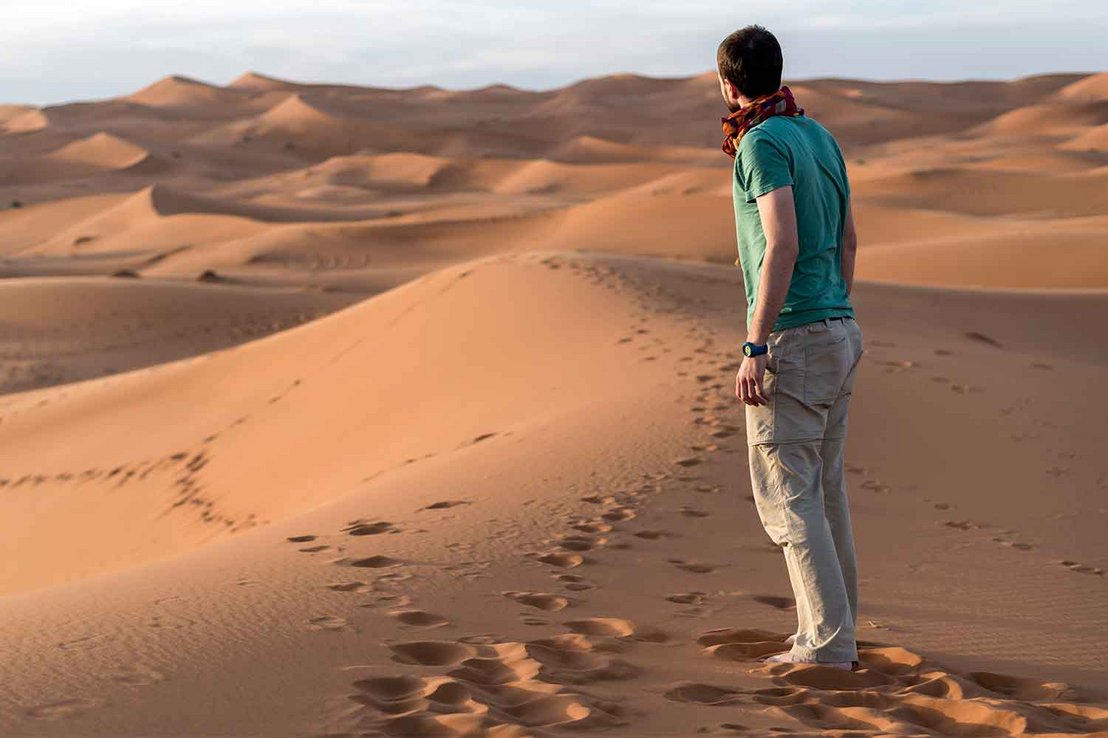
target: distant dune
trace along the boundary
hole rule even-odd
[[[435,231],[433,242],[449,241],[458,227],[506,252],[539,245],[679,256],[728,264],[735,254],[726,158],[718,151],[720,103],[713,73],[675,80],[619,74],[537,93],[498,84],[465,92],[425,86],[406,90],[290,82],[250,71],[224,87],[181,76],[167,77],[125,98],[37,109],[5,107],[0,149],[0,229],[18,233],[34,211],[95,193],[140,193],[140,198],[78,225],[58,217],[55,234],[40,228],[1,240],[9,274],[104,274],[125,267],[144,272],[143,262],[177,243],[191,246],[157,261],[157,275],[181,277],[216,266],[243,280],[288,284],[254,254],[230,243],[294,224],[324,233],[331,244],[344,233],[372,231],[325,224],[355,222],[367,226],[417,222]],[[859,260],[858,277],[906,283],[1047,287],[1108,286],[1103,259],[1088,265],[1088,241],[1106,236],[1099,221],[1085,221],[1078,244],[1061,235],[1072,230],[1062,221],[1108,213],[1104,130],[1108,122],[1105,74],[1042,75],[1007,82],[885,83],[837,79],[794,81],[793,87],[806,110],[837,134],[844,146],[855,187],[862,247],[881,250],[881,258]],[[444,244],[437,264],[421,255],[407,263],[383,241],[359,238],[343,245],[345,267],[289,275],[298,284],[375,290],[467,254]],[[913,226],[920,218],[904,218],[896,229],[870,226],[866,214],[891,207],[924,215],[965,214],[979,219],[972,232],[1005,234],[988,248],[1002,263],[984,269],[960,264],[957,233]],[[1046,247],[1056,260],[1076,259],[1090,268],[1027,270],[1024,255]],[[935,244],[922,270],[914,253],[895,258],[896,243]],[[535,227],[506,227],[505,219],[533,219]],[[679,171],[695,185],[672,187]],[[1009,227],[1015,218],[1029,221],[1026,229]],[[90,260],[81,256],[106,252],[112,257]]]

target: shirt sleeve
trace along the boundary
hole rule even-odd
[[[741,189],[745,192],[747,202],[754,202],[758,197],[778,188],[796,184],[785,151],[770,137],[751,131],[742,139],[735,165],[735,173]]]

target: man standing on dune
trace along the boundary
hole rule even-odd
[[[748,306],[744,358],[736,378],[736,396],[746,404],[746,428],[752,486],[759,517],[770,539],[783,550],[796,603],[798,629],[788,640],[792,650],[762,659],[767,662],[818,663],[845,669],[858,669],[856,633],[858,595],[855,553],[843,466],[848,407],[863,344],[850,299],[857,243],[842,152],[832,135],[797,106],[789,87],[781,85],[783,56],[777,38],[757,24],[731,33],[717,48],[717,65],[721,91],[731,114],[723,119],[724,151],[734,158],[733,189],[739,255]]]

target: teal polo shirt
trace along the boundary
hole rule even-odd
[[[738,249],[748,303],[747,322],[752,323],[766,244],[756,198],[777,188],[793,185],[799,241],[799,250],[784,305],[772,330],[776,331],[829,317],[855,315],[841,270],[842,238],[850,190],[841,149],[829,131],[809,116],[772,116],[749,130],[741,139],[734,162],[733,193]]]

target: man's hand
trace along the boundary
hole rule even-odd
[[[752,357],[744,357],[736,378],[736,396],[746,404],[756,406],[768,404],[768,400],[765,396],[763,388],[763,381],[767,360],[767,353]]]

